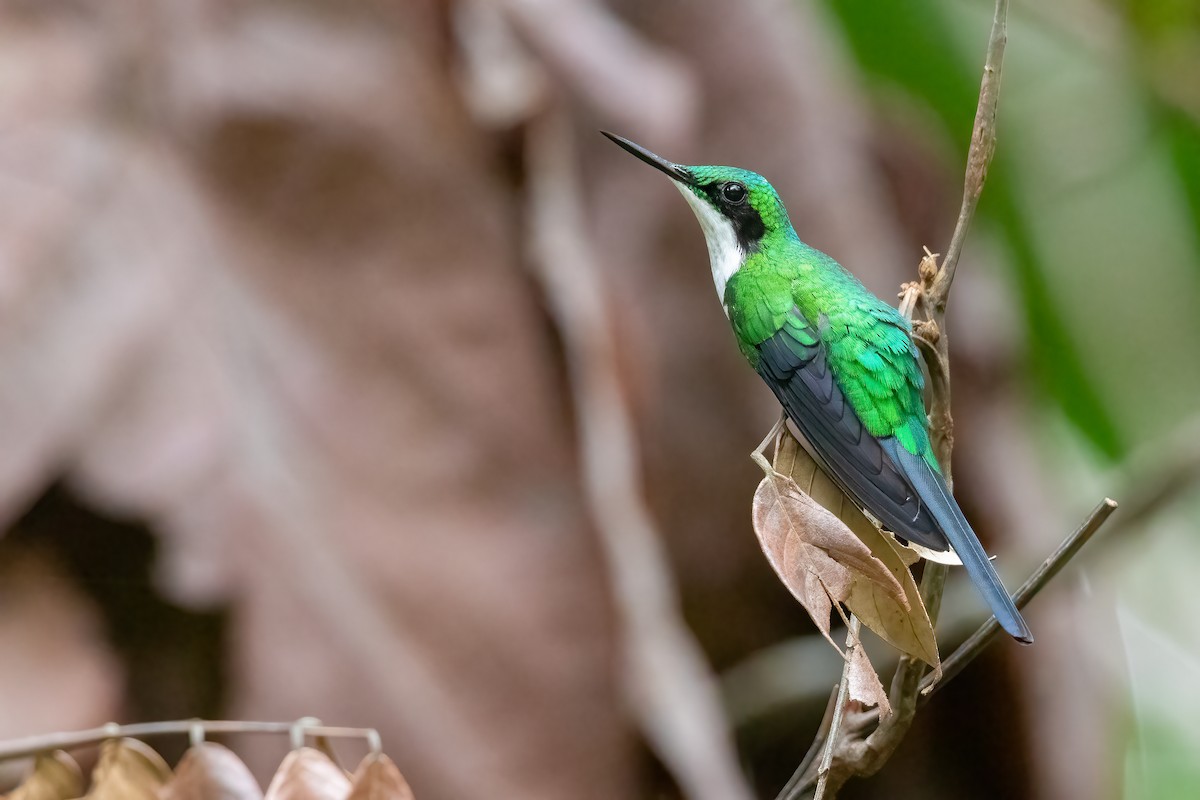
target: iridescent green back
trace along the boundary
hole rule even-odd
[[[930,444],[922,395],[923,380],[918,353],[910,338],[908,322],[891,306],[873,295],[834,259],[800,241],[776,192],[765,179],[753,172],[727,167],[696,167],[691,170],[701,181],[738,180],[748,187],[748,201],[763,218],[765,232],[755,251],[751,252],[742,268],[728,282],[724,299],[739,346],[753,366],[757,366],[756,347],[787,325],[796,338],[816,336],[824,343],[830,367],[840,388],[868,432],[879,438],[895,436],[903,447],[939,469]]]

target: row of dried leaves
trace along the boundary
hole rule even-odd
[[[813,619],[822,635],[847,659],[851,699],[869,706],[878,705],[883,716],[891,713],[885,689],[863,648],[856,645],[843,652],[830,636],[831,614],[835,610],[846,620],[843,605],[867,627],[899,651],[924,662],[940,673],[940,660],[934,631],[909,567],[918,556],[878,529],[826,474],[785,426],[781,426],[772,463],[755,458],[766,473],[753,498],[753,524],[762,548],[775,572]]]
[[[184,800],[414,800],[414,795],[393,761],[384,754],[368,754],[352,774],[343,770],[324,751],[306,746],[292,751],[280,765],[265,793],[241,759],[224,745],[203,741],[188,750],[173,772],[160,755],[142,741],[126,738],[105,741],[86,793],[84,775],[73,758],[62,750],[36,757],[31,775],[4,800]]]

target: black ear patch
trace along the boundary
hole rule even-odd
[[[761,215],[745,198],[745,190],[740,194],[741,199],[735,202],[730,199],[739,197],[737,190],[727,191],[734,182],[722,181],[701,187],[710,202],[726,217],[732,221],[739,244],[743,251],[747,253],[755,252],[765,232],[765,228]]]

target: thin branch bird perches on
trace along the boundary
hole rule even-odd
[[[1008,0],[997,0],[968,154],[960,213],[945,256],[939,265],[936,254],[927,252],[918,269],[919,281],[904,285],[900,309],[913,323],[913,337],[930,371],[930,434],[937,458],[950,482],[953,443],[948,346],[945,321],[948,298],[967,233],[977,205],[996,146],[996,115],[1007,34]],[[885,764],[909,730],[919,704],[925,701],[934,688],[933,675],[926,675],[927,664],[905,655],[900,660],[893,678],[889,698],[893,713],[882,720],[878,711],[843,713],[844,693],[840,685],[829,717],[832,721],[823,735],[819,734],[777,800],[797,800],[815,789],[814,800],[833,798],[850,777],[872,775]],[[1016,596],[1018,607],[1025,604],[1058,573],[1115,510],[1116,502],[1106,498],[1025,583]],[[943,683],[965,668],[993,638],[1000,627],[991,617],[943,663]],[[921,596],[931,621],[936,623],[948,567],[942,563],[926,562],[922,576]],[[824,753],[819,766],[816,755]]]

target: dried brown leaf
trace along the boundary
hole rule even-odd
[[[93,773],[93,784],[86,796],[87,800],[157,800],[159,791],[171,777],[171,770],[159,754],[146,744],[137,740],[126,738],[107,741],[102,745],[100,759]]]
[[[916,558],[912,551],[902,547],[889,535],[882,533],[822,470],[811,456],[789,432],[785,430],[775,460],[775,468],[795,480],[800,489],[842,521],[869,549],[873,556],[886,567],[902,590],[902,596],[897,597],[891,587],[867,580],[855,580],[845,603],[862,623],[898,650],[939,669],[940,661],[935,634],[916,584],[908,567]]]
[[[63,800],[79,797],[83,791],[83,777],[79,767],[73,758],[64,751],[56,751],[50,754],[40,754],[35,761],[33,771],[22,784],[7,796],[7,800]]]
[[[265,796],[266,800],[344,800],[351,790],[351,782],[344,772],[326,755],[315,748],[303,747],[289,753],[272,779]]]
[[[261,800],[263,796],[262,790],[248,768],[231,750],[219,744],[208,742],[203,742],[189,749],[177,766],[174,776],[161,792],[161,800]]]
[[[868,706],[878,706],[881,718],[890,716],[892,711],[886,692],[862,645],[853,647],[848,655],[849,666],[847,671],[848,691],[850,699],[858,701]]]
[[[759,485],[753,501],[753,524],[763,550],[779,577],[813,618],[822,634],[832,643],[829,633],[831,604],[847,602],[857,581],[874,584],[879,591],[891,596],[898,603],[906,603],[903,590],[893,574],[841,520],[806,494],[789,475],[779,471],[769,471]]]
[[[353,787],[347,800],[415,800],[414,794],[394,762],[384,754],[373,754],[365,757],[355,772],[353,779]]]
[[[871,534],[860,534],[872,552],[889,570],[903,589],[907,603],[900,604],[889,593],[881,592],[872,584],[856,582],[846,603],[853,613],[870,629],[898,650],[927,663],[936,670],[940,670],[940,658],[934,630],[920,595],[917,585],[900,554],[906,551],[886,535],[871,527]]]

